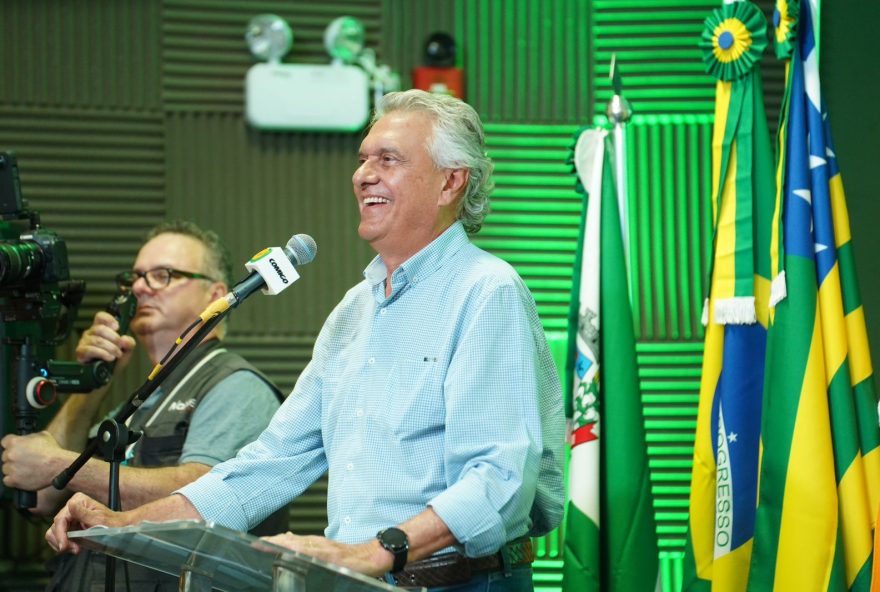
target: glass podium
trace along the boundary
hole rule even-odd
[[[171,521],[116,528],[97,527],[69,533],[68,537],[82,547],[180,577],[180,591],[205,592],[212,590],[232,591],[317,592],[364,592],[401,590],[384,582],[320,560],[265,542],[254,536],[214,524],[195,521]]]

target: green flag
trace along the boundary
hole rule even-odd
[[[572,424],[569,482],[570,497],[565,524],[563,587],[567,592],[656,590],[658,582],[658,550],[635,351],[635,344],[620,221],[611,159],[604,129],[588,129],[579,136],[573,159],[582,185],[588,194],[580,237],[570,318],[568,375],[571,379],[566,406]]]

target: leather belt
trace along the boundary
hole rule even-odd
[[[428,588],[457,585],[467,582],[480,572],[493,572],[528,565],[534,561],[534,552],[530,537],[505,544],[497,553],[483,557],[469,558],[457,552],[444,553],[409,563],[399,572],[392,574],[398,586],[424,587]]]

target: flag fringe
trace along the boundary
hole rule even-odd
[[[786,283],[785,272],[784,270],[777,274],[771,282],[771,287],[769,305],[771,308],[776,306],[776,305],[787,297],[787,288]]]
[[[714,303],[714,323],[722,325],[736,325],[753,324],[757,321],[755,305],[755,299],[752,295],[747,297],[736,297],[717,300]]]

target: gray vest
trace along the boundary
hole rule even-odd
[[[254,373],[268,385],[280,402],[284,399],[279,390],[258,370],[239,355],[228,351],[215,339],[198,346],[189,357],[178,366],[161,385],[163,395],[161,400],[148,411],[134,413],[129,428],[144,432],[139,441],[134,444],[134,455],[129,462],[130,466],[147,467],[172,466],[178,464],[194,411],[211,389],[234,372],[244,370]]]

